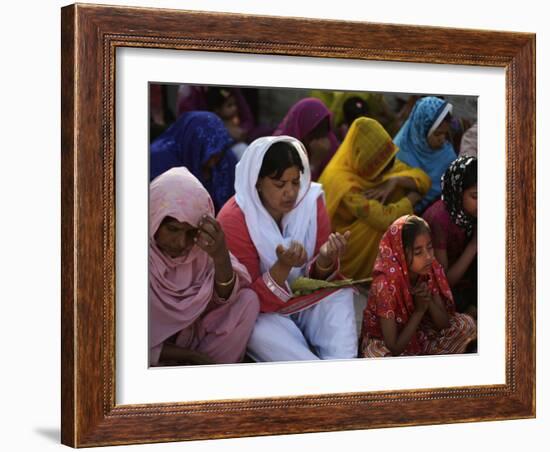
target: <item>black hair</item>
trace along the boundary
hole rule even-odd
[[[232,96],[233,96],[233,92],[229,88],[219,87],[208,87],[206,91],[206,101],[208,110],[212,111],[223,106],[224,102]]]
[[[279,179],[286,169],[296,166],[302,172],[305,170],[299,154],[295,147],[291,143],[283,141],[278,141],[271,145],[264,156],[258,178],[269,177],[275,179]]]
[[[343,112],[346,124],[351,124],[354,120],[360,117],[368,115],[368,106],[364,99],[357,96],[355,96],[347,99],[343,104]]]
[[[411,265],[413,258],[414,243],[417,236],[424,233],[431,233],[428,223],[423,219],[414,215],[410,215],[405,222],[402,229],[402,243],[408,267]]]
[[[477,184],[477,159],[474,159],[466,166],[463,178],[463,185],[462,190],[463,192],[468,189]]]
[[[454,118],[451,112],[448,112],[441,122],[442,123],[446,122],[448,123],[452,123]]]

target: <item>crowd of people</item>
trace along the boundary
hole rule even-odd
[[[276,126],[259,122],[240,88],[180,85],[174,115],[168,113],[161,85],[151,85],[149,248],[149,364],[155,366],[224,363],[340,359],[409,355],[464,353],[477,350],[477,123],[453,114],[453,105],[441,96],[410,96],[396,109],[389,106],[382,94],[314,91],[291,106]],[[367,300],[359,323],[356,316],[354,287],[322,288],[306,295],[293,295],[290,284],[299,277],[330,281],[345,279],[371,281],[361,288]]]

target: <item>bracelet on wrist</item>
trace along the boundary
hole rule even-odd
[[[227,287],[231,285],[235,282],[236,276],[236,272],[234,271],[233,270],[231,278],[226,282],[220,282],[215,279],[215,284],[221,287]]]
[[[322,272],[325,272],[333,268],[334,266],[334,261],[331,262],[329,266],[324,267],[319,264],[319,259],[317,259],[316,262],[317,269]]]

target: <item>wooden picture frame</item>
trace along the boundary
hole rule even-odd
[[[62,391],[62,443],[76,447],[189,440],[493,420],[535,417],[535,38],[533,34],[289,18],[76,4],[62,8]],[[115,239],[115,52],[118,47],[134,47],[407,62],[453,64],[506,68],[506,329],[505,384],[480,386],[332,394],[306,396],[133,405],[115,404]]]

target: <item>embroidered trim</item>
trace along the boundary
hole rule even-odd
[[[285,288],[283,288],[275,282],[268,271],[263,274],[262,278],[268,289],[276,296],[284,302],[287,302],[291,297],[291,291],[286,282],[285,283]]]

